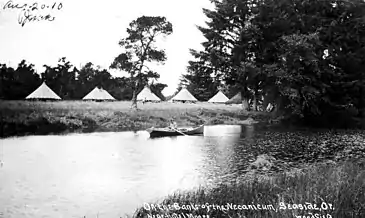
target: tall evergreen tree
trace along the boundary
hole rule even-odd
[[[254,103],[261,95],[266,95],[266,103],[275,103],[277,111],[304,119],[311,122],[322,119],[332,121],[341,114],[349,121],[353,118],[363,118],[364,102],[364,73],[364,48],[365,32],[363,14],[365,14],[364,2],[359,0],[348,1],[278,0],[260,0],[254,1],[223,0],[213,1],[216,6],[215,10],[203,10],[209,20],[207,28],[199,28],[207,40],[204,44],[204,58],[213,68],[214,73],[221,74],[225,79],[227,85],[236,88],[240,88],[245,99],[252,98]],[[328,51],[327,57],[323,57],[324,51]]]
[[[187,87],[196,98],[201,101],[206,101],[210,99],[217,91],[220,84],[219,78],[214,77],[214,68],[203,58],[207,55],[202,52],[198,52],[194,50],[191,50],[191,54],[194,56],[195,60],[193,61],[189,61],[189,65],[187,68],[188,73],[182,75],[180,82],[181,85]]]
[[[236,57],[237,50],[244,51],[248,40],[243,37],[241,33],[248,25],[248,21],[251,15],[250,6],[252,4],[250,1],[228,0],[224,0],[222,1],[212,1],[215,5],[215,10],[204,9],[203,12],[208,18],[207,27],[197,27],[199,29],[207,40],[207,41],[203,43],[204,49],[204,53],[201,53],[201,59],[206,60],[203,66],[207,66],[207,61],[211,67],[212,72],[215,78],[223,79],[226,85],[230,85],[235,90],[239,89],[243,97],[243,108],[248,110],[248,100],[251,96],[249,89],[249,84],[248,80],[253,80],[247,76],[249,75],[253,76],[254,70],[248,70],[244,63],[248,62],[250,53],[245,53],[245,58],[242,58],[243,54],[240,54],[239,58]]]

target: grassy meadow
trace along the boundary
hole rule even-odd
[[[235,105],[213,104],[205,102],[200,102],[195,104],[183,103],[175,103],[167,102],[138,104],[140,111],[134,111],[130,109],[131,101],[103,102],[75,101],[0,101],[0,114],[2,122],[2,131],[0,136],[3,137],[32,134],[45,134],[56,133],[100,131],[114,131],[141,130],[153,127],[166,127],[170,118],[174,118],[179,126],[190,126],[204,123],[209,124],[238,124],[250,116],[256,119],[265,119],[268,115],[263,112],[253,112],[249,114],[241,112],[241,105]]]

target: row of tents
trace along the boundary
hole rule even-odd
[[[48,99],[61,100],[61,98],[47,86],[44,81],[36,90],[26,97],[26,99]],[[96,87],[82,99],[84,100],[88,100],[103,101],[107,100],[112,101],[116,99],[105,90],[101,88]],[[241,93],[239,93],[235,96],[229,100],[220,90],[216,95],[211,98],[208,102],[213,103],[220,103],[233,104],[242,102],[241,97]],[[179,93],[169,100],[171,102],[177,101],[182,102],[196,102],[198,101],[186,88],[182,88]],[[137,101],[143,101],[158,102],[162,100],[157,96],[146,86],[137,96]]]

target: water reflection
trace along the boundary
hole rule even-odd
[[[240,126],[235,126],[229,125],[223,126],[213,126],[207,129],[204,133],[206,140],[207,151],[206,152],[206,163],[209,164],[209,170],[204,173],[206,173],[205,177],[209,178],[209,181],[205,184],[210,186],[216,184],[225,180],[227,176],[231,175],[235,170],[235,165],[232,161],[234,154],[234,147],[236,142],[238,142],[244,129]]]
[[[248,140],[252,140],[254,137],[255,130],[255,126],[253,125],[248,125],[244,127],[245,129],[244,134],[243,134],[245,139]]]
[[[195,188],[201,185],[213,185],[235,175],[239,171],[243,157],[236,154],[246,154],[239,151],[245,149],[245,140],[252,140],[254,136],[254,128],[237,126],[208,126],[205,130],[205,136],[185,136],[150,139],[147,132],[72,134],[64,136],[33,136],[4,139],[0,140],[4,147],[4,166],[0,170],[0,213],[5,217],[84,217],[95,217],[99,212],[99,217],[119,217],[127,213],[131,213],[139,206],[146,202],[161,198],[179,189],[186,190]]]

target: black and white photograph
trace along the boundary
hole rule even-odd
[[[84,0],[0,0],[0,218],[365,218],[365,0]]]

